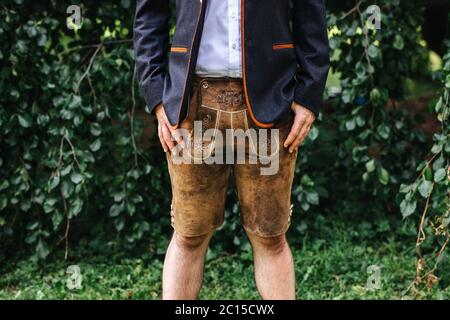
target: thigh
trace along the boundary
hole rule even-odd
[[[188,116],[180,125],[178,133],[182,136],[185,143],[185,149],[178,149],[173,154],[167,153],[168,166],[172,189],[172,200],[171,215],[172,225],[178,234],[186,236],[198,236],[208,233],[222,224],[224,219],[224,211],[227,187],[231,168],[227,164],[213,163],[215,152],[215,135],[220,119],[220,112],[202,107],[199,83],[195,81],[191,94]],[[206,137],[206,132],[214,133],[211,137]]]
[[[271,158],[270,163],[265,163],[260,159],[255,163],[235,164],[233,168],[240,205],[241,219],[244,228],[249,232],[264,237],[270,237],[279,235],[285,233],[290,225],[291,209],[291,192],[293,179],[294,177],[297,152],[289,153],[288,149],[283,147],[283,143],[287,136],[291,127],[291,121],[277,128],[278,132],[276,139],[271,140],[269,145],[273,145],[273,149],[277,153],[264,153],[270,155]],[[263,168],[273,166],[273,170],[267,170],[265,175]],[[267,136],[269,140],[273,137],[269,132]],[[257,145],[257,141],[251,141],[252,145]],[[258,154],[255,158],[259,158]]]
[[[172,191],[172,205],[171,210],[172,226],[180,235],[189,236],[199,236],[207,233],[221,225],[224,219],[224,211],[227,187],[230,171],[230,166],[212,164],[174,163],[170,154],[167,154],[168,167],[171,181]]]

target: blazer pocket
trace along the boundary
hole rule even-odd
[[[273,44],[272,49],[275,50],[292,49],[294,48],[294,44],[292,43],[275,43],[277,44]]]
[[[170,50],[171,52],[180,53],[187,53],[187,47],[175,46],[171,46]]]

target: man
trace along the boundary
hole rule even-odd
[[[167,156],[172,186],[172,224],[175,230],[166,255],[163,273],[163,299],[192,299],[197,297],[202,283],[205,253],[214,229],[222,225],[228,176],[233,173],[239,197],[241,221],[253,248],[256,284],[263,299],[295,299],[295,281],[292,255],[285,237],[290,221],[290,196],[298,147],[305,138],[320,109],[321,101],[329,67],[329,57],[324,0],[176,0],[176,29],[169,48],[169,20],[171,8],[168,0],[138,0],[134,28],[136,62],[139,81],[147,106],[147,111],[157,115],[160,141]],[[248,130],[252,128],[259,132],[265,129],[279,130],[278,141],[271,136],[269,145],[278,145],[276,152],[279,168],[274,175],[261,175],[261,164],[239,163],[176,163],[174,154],[178,146],[184,148],[183,152],[191,156],[195,149],[208,150],[206,158],[221,152],[230,142],[217,143],[219,133],[236,129]],[[191,135],[198,120],[205,126],[201,130],[215,130],[212,138],[198,141],[180,133],[178,129],[187,130]],[[246,146],[246,155],[256,150]],[[249,138],[250,146],[256,145]]]

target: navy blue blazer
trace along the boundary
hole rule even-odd
[[[324,0],[241,0],[242,61],[244,92],[249,113],[255,123],[260,127],[267,128],[291,115],[290,105],[295,101],[317,114],[320,110],[322,97],[329,68],[329,46],[328,42]],[[147,111],[152,112],[155,107],[162,102],[170,124],[176,128],[186,116],[190,97],[191,80],[194,74],[202,32],[207,0],[176,0],[176,30],[169,45],[169,21],[171,13],[169,0],[137,0],[134,30],[134,47],[138,79],[147,105]],[[288,10],[292,1],[292,11]]]

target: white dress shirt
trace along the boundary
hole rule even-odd
[[[223,77],[242,78],[241,24],[241,0],[209,0],[207,6],[206,10],[202,36],[200,43],[199,54],[197,59],[196,74],[205,77]]]

